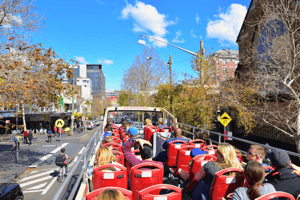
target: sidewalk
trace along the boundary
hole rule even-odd
[[[14,136],[10,134],[1,138],[0,143],[0,156],[1,160],[0,165],[0,182],[11,182],[13,181],[28,169],[28,165],[29,166],[37,161],[44,156],[50,153],[53,149],[58,147],[60,143],[59,142],[59,137],[52,137],[52,142],[47,142],[48,138],[47,135],[40,135],[34,134],[32,144],[30,147],[28,144],[23,144],[23,136],[20,142],[20,149],[18,152],[18,162],[16,162],[16,155],[15,144],[13,140]],[[80,138],[82,136],[90,132],[91,131],[86,131],[79,133],[75,131],[73,136],[68,136],[67,134],[63,134],[62,139],[63,142],[69,142],[72,147],[72,143],[76,143]],[[47,162],[46,165],[52,165],[52,162]],[[68,139],[76,139],[74,140],[70,140]]]

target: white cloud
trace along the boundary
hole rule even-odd
[[[200,18],[198,14],[199,13],[197,13],[195,18],[197,23],[199,24]]]
[[[226,13],[222,13],[217,16],[218,18],[217,20],[213,20],[209,21],[206,30],[208,39],[209,38],[215,38],[219,39],[220,43],[224,45],[224,41],[228,41],[231,43],[235,43],[236,40],[244,19],[247,12],[247,8],[245,6],[238,4],[231,4]]]
[[[197,38],[198,37],[194,34],[194,30],[191,30],[190,33],[193,38]]]
[[[168,32],[166,28],[171,25],[173,25],[177,23],[178,18],[175,19],[175,21],[169,20],[167,20],[167,16],[158,12],[156,8],[151,5],[138,1],[137,0],[135,5],[129,4],[127,3],[126,7],[121,11],[121,18],[124,19],[128,19],[131,17],[133,20],[133,31],[138,32],[148,32],[150,31],[154,38],[160,38],[164,40],[166,40],[164,37]],[[153,45],[160,47],[162,47],[167,46],[162,44],[157,44],[160,42],[153,42]]]
[[[97,60],[98,63],[105,65],[109,65],[113,64],[113,61],[111,60],[103,59],[99,58],[101,59]]]
[[[75,56],[75,58],[79,63],[84,64],[88,64],[88,62],[84,59],[86,58],[82,57]]]
[[[183,43],[186,41],[184,39],[180,39],[178,38],[182,35],[182,31],[180,30],[179,29],[176,33],[176,37],[172,40],[172,42],[177,43]]]

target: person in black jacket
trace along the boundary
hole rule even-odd
[[[275,149],[268,153],[268,157],[269,157],[271,161],[271,165],[275,170],[267,175],[266,178],[267,182],[271,183],[274,187],[275,187],[276,191],[283,191],[288,193],[292,195],[296,198],[300,193],[300,178],[298,174],[298,171],[293,169],[290,165],[291,163],[289,156],[285,151]]]
[[[32,143],[33,135],[32,136],[32,131],[29,131],[28,135],[29,145],[29,147]]]

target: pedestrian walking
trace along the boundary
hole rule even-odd
[[[54,126],[54,137],[58,136],[57,135],[57,128],[58,127]]]
[[[47,131],[48,137],[48,142],[51,142],[52,136],[52,131],[50,129]]]
[[[60,136],[60,143],[62,140],[63,129],[61,128],[59,128],[58,133]]]
[[[26,143],[27,144],[28,131],[25,129],[23,133],[24,139],[24,145]]]
[[[15,149],[17,149],[15,150],[20,149],[20,138],[21,138],[17,133],[14,138],[15,146],[16,144]]]
[[[29,131],[28,135],[29,145],[29,147],[32,143],[33,135],[32,131]]]

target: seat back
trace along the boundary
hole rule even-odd
[[[166,164],[169,167],[176,167],[177,161],[177,157],[178,151],[182,145],[186,145],[188,144],[184,141],[180,140],[173,140],[175,141],[171,141],[168,146],[167,152],[167,156],[168,160]]]
[[[161,128],[160,127],[159,132],[171,132],[171,129],[168,127],[163,127],[165,128]]]
[[[133,200],[132,192],[126,189],[118,187],[105,187],[95,190],[92,192],[86,195],[86,200],[96,200],[99,194],[106,190],[119,190],[124,196],[127,200]]]
[[[203,165],[210,161],[217,161],[217,158],[215,156],[206,154],[201,155],[197,156],[192,159],[191,168],[189,172],[190,176],[190,182],[186,188],[188,191],[192,191],[194,187],[198,184],[198,181],[196,181],[195,176],[197,172],[201,169]]]
[[[217,145],[209,145],[202,148],[203,151],[207,151],[207,154],[216,156],[216,154],[218,147]]]
[[[94,179],[93,181],[95,190],[103,187],[112,186],[119,187],[127,189],[127,175],[126,168],[122,166],[114,164],[109,164],[107,165],[103,165],[98,167],[94,169]],[[109,172],[101,171],[99,171],[109,167],[111,167],[120,169],[120,171]]]
[[[122,142],[123,140],[123,144],[124,143],[128,142],[130,139],[129,135],[128,137],[123,138]]]
[[[297,197],[297,200],[300,200],[300,193]]]
[[[153,162],[145,162],[140,164],[133,167],[132,166],[131,173],[130,188],[133,193],[133,198],[134,200],[138,200],[139,195],[139,191],[154,185],[161,184],[163,183],[163,166]],[[149,168],[149,170],[145,170],[145,168]]]
[[[210,198],[214,200],[222,200],[222,198],[226,196],[230,193],[233,193],[235,189],[239,187],[243,187],[244,183],[245,176],[244,175],[243,170],[235,168],[227,168],[216,173],[213,180],[210,191]],[[228,176],[224,175],[233,172],[237,173],[236,175]]]
[[[192,145],[182,145],[178,151],[177,166],[177,168],[181,168],[182,169],[188,173],[189,171],[188,172],[189,166],[189,161],[193,160],[192,159],[190,155],[191,150],[196,147]]]
[[[115,143],[121,144],[121,140],[118,136],[114,136],[112,137],[114,142]]]
[[[158,132],[159,131],[158,128],[154,127],[156,126],[152,126],[148,128],[147,131],[148,131],[147,134],[147,140],[152,143],[153,143],[153,138],[154,132]]]
[[[160,199],[165,200],[163,199],[172,200],[181,200],[182,198],[182,189],[175,186],[167,184],[159,184],[157,185],[151,186],[140,191],[139,194],[139,200],[158,200]],[[173,192],[171,193],[160,195],[159,194],[161,190],[162,189],[172,190]]]
[[[278,192],[270,193],[259,197],[254,200],[270,200],[274,198],[282,197],[287,198],[291,200],[295,200],[294,196],[288,193],[279,191]]]
[[[126,163],[127,173],[129,180],[131,177],[130,178],[131,168],[127,162]],[[136,154],[139,153],[139,149],[135,150],[132,150],[131,153],[136,157],[137,157]]]
[[[128,132],[124,132],[121,136],[122,139],[126,137],[129,137],[129,133]]]
[[[104,143],[106,144],[102,144],[101,147],[110,146],[111,144],[114,148],[117,147],[122,148],[122,145],[118,143]]]
[[[152,125],[146,125],[144,128],[144,139],[147,140],[148,140],[148,131],[151,127],[155,127]]]
[[[113,131],[119,133],[119,127],[116,125],[112,125],[113,129]]]
[[[243,159],[242,155],[236,154],[238,161],[242,164],[243,163]]]
[[[189,142],[189,145],[192,145],[196,147],[196,148],[200,148],[201,149],[206,146],[206,142],[204,140],[196,139],[197,140],[193,140]]]
[[[111,151],[113,154],[117,154],[114,156],[118,159],[118,163],[124,166],[124,154],[123,153],[118,151],[113,150]]]

